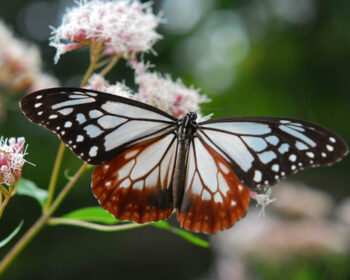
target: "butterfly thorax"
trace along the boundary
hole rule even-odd
[[[186,139],[190,140],[195,131],[197,127],[197,123],[196,121],[197,117],[196,113],[192,112],[188,113],[187,113],[185,117],[179,120],[178,125],[179,128],[178,133],[178,140],[182,142],[187,142],[185,141]]]
[[[197,128],[197,121],[196,123],[197,116],[195,112],[190,112],[183,118],[179,120],[178,125],[178,133],[177,131],[178,139],[178,143],[177,150],[175,167],[172,188],[173,198],[173,202],[176,209],[181,205],[184,189],[184,185],[186,177],[186,171],[185,169],[190,143]]]

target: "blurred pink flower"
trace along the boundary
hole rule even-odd
[[[4,23],[0,21],[0,85],[6,93],[21,93],[25,91],[30,91],[39,88],[35,85],[39,84],[44,87],[53,87],[58,85],[57,80],[50,76],[42,73],[42,62],[38,48],[25,42],[15,38],[12,33]]]
[[[313,189],[307,186],[300,183],[291,183],[285,182],[283,183],[279,183],[274,189],[274,193],[278,200],[274,203],[272,207],[280,213],[290,216],[295,216],[313,218],[320,218],[325,216],[329,214],[333,210],[334,203],[331,197],[326,193],[319,190]]]
[[[92,89],[98,91],[106,92],[112,94],[117,95],[128,98],[132,98],[132,91],[125,84],[117,82],[115,85],[110,85],[108,81],[104,79],[104,77],[98,74],[93,74],[89,80],[85,88]]]
[[[336,223],[326,221],[318,220],[303,219],[294,221],[287,221],[277,218],[276,216],[270,215],[263,219],[259,218],[256,211],[250,211],[247,216],[234,227],[234,229],[225,231],[212,237],[212,243],[214,248],[221,254],[228,254],[229,251],[234,252],[241,257],[245,257],[263,260],[267,262],[275,261],[280,262],[299,255],[309,255],[313,256],[323,254],[331,254],[346,253],[348,249],[348,240],[342,231],[338,230]]]
[[[139,88],[138,92],[134,95],[133,99],[143,102],[156,107],[178,118],[184,117],[189,112],[196,112],[198,116],[199,121],[203,120],[203,118],[200,114],[200,109],[199,105],[202,103],[211,101],[204,95],[199,94],[199,90],[192,88],[194,87],[187,88],[179,78],[174,82],[169,75],[162,76],[162,75],[156,72],[151,73],[147,70],[150,66],[132,59],[130,63],[135,71],[135,81]]]
[[[13,138],[7,139],[0,138],[0,183],[10,186],[17,182],[21,176],[22,167],[26,161],[24,158],[26,154],[24,145],[25,141],[24,137],[17,138]]]
[[[339,206],[336,211],[336,214],[338,218],[341,222],[347,226],[349,233],[349,241],[350,239],[350,197],[348,197],[344,199]]]
[[[67,11],[63,18],[62,24],[57,28],[53,30],[50,45],[57,49],[55,62],[59,61],[60,55],[72,50],[98,42],[104,46],[104,53],[107,55],[115,55],[127,58],[133,57],[136,53],[151,51],[153,44],[162,37],[155,30],[162,21],[161,17],[153,15],[151,6],[153,2],[142,3],[137,0],[102,1],[98,0],[80,1],[77,6],[72,8]]]

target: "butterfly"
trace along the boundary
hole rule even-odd
[[[185,117],[178,119],[152,106],[115,95],[82,88],[52,88],[38,91],[25,96],[20,103],[22,110],[31,121],[47,128],[55,133],[78,157],[91,164],[98,165],[92,175],[92,190],[101,205],[118,219],[143,223],[166,219],[176,210],[178,219],[181,226],[191,231],[197,231],[211,234],[230,227],[245,215],[250,201],[250,190],[261,191],[285,177],[305,168],[332,164],[338,161],[348,153],[348,148],[343,139],[331,130],[310,122],[286,118],[268,117],[234,117],[198,122],[196,113],[190,112]]]

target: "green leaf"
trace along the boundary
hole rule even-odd
[[[110,225],[118,223],[119,222],[121,222],[115,218],[109,213],[107,211],[100,207],[89,207],[85,208],[82,208],[71,212],[63,216],[62,217],[62,218],[71,219],[75,219],[92,222],[97,222]]]
[[[0,241],[0,248],[4,247],[4,246],[12,240],[20,230],[23,224],[23,222],[22,220],[19,224],[4,240]]]
[[[115,218],[109,213],[101,207],[88,207],[73,211],[61,217],[61,218],[66,219],[80,220],[85,221],[92,222],[96,222],[109,225],[113,225],[117,223],[122,222]],[[157,221],[159,222],[150,223],[150,225],[169,231],[174,233],[193,244],[203,247],[209,247],[209,242],[191,233],[181,229],[175,228],[165,221]]]
[[[21,178],[18,183],[16,193],[20,195],[26,195],[31,197],[37,200],[43,209],[48,195],[48,191],[41,189],[33,182],[27,179]]]
[[[210,243],[207,241],[191,233],[181,229],[173,227],[168,223],[164,221],[159,221],[161,222],[157,222],[153,223],[153,226],[163,229],[168,230],[178,235],[189,242],[201,247],[205,247],[206,248],[210,246]]]

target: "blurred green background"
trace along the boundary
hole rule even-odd
[[[154,11],[163,11],[167,22],[157,30],[165,37],[154,46],[157,56],[146,54],[145,59],[156,65],[155,70],[172,75],[173,79],[182,78],[187,86],[193,85],[212,98],[212,102],[204,105],[203,114],[215,113],[215,117],[254,115],[299,118],[319,123],[336,131],[350,143],[350,2],[346,0],[331,1],[323,0],[247,0],[241,1],[219,0],[154,0]],[[168,232],[149,227],[117,233],[100,233],[72,227],[46,227],[25,250],[4,275],[4,279],[208,279],[219,279],[216,272],[215,255],[212,250],[197,247]],[[52,62],[56,50],[48,46],[49,26],[59,26],[65,7],[73,5],[73,1],[63,0],[48,1],[0,0],[0,18],[13,28],[16,35],[40,47],[46,72],[55,76],[63,86],[77,86],[88,65],[88,52],[84,50],[75,51],[63,56],[57,65]],[[44,129],[30,123],[19,111],[4,108],[7,117],[0,123],[1,136],[25,136],[29,146],[27,159],[37,166],[25,165],[23,176],[34,181],[42,188],[46,187],[59,143],[56,136]],[[259,263],[255,265],[254,279],[349,279],[350,256],[331,256],[319,259],[309,258],[295,259],[287,264],[272,267]],[[335,166],[308,170],[293,176],[290,180],[302,181],[315,188],[325,190],[338,202],[350,195],[350,161],[349,156]],[[20,220],[24,220],[23,233],[41,213],[36,201],[24,196],[17,196],[11,200],[0,223],[0,239],[8,235]],[[58,216],[80,207],[97,206],[97,202],[91,193],[89,176],[85,176],[73,190],[55,215]],[[120,61],[116,69],[107,76],[110,81],[123,80],[132,87],[133,83],[132,71]],[[64,160],[64,167],[70,175],[82,163],[68,151]],[[14,242],[0,250],[1,258]],[[60,186],[66,182],[61,175]]]

